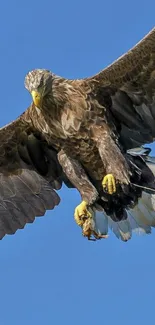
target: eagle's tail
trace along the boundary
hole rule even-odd
[[[132,237],[132,233],[135,232],[139,234],[151,234],[151,228],[155,226],[155,189],[153,190],[154,194],[150,192],[150,193],[143,191],[141,198],[139,198],[138,203],[134,208],[130,210],[126,209],[127,217],[126,219],[119,221],[113,221],[112,218],[102,211],[95,211],[94,218],[94,223],[95,231],[100,235],[107,235],[109,227],[113,231],[117,238],[119,238],[124,241],[128,240]],[[144,151],[143,155],[143,159],[145,159],[145,162],[155,176],[155,157],[149,157]]]
[[[119,238],[124,241],[128,240],[132,237],[132,233],[135,232],[140,235],[141,234],[150,234],[151,232],[151,227],[155,227],[155,194],[149,194],[145,192],[143,192],[142,197],[143,198],[139,199],[138,204],[133,208],[135,209],[126,210],[127,214],[127,218],[124,220],[118,221],[114,221],[107,215],[101,211],[96,210],[94,215],[95,227],[95,231],[100,235],[106,235],[108,232],[108,228],[109,228],[113,231],[117,238]]]

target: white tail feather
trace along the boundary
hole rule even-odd
[[[128,219],[117,222],[114,222],[109,216],[108,219],[109,226],[116,236],[116,237],[122,239],[120,240],[126,241],[130,239],[132,235],[132,231],[129,220]]]
[[[125,241],[129,240],[132,236],[132,232],[136,232],[138,234],[150,234],[151,232],[151,227],[155,227],[155,194],[149,194],[143,191],[142,196],[139,200],[138,204],[132,209],[128,210],[127,211],[128,216],[126,220],[122,220],[117,222],[114,221],[108,216],[104,213],[100,211],[96,211],[94,215],[95,227],[96,232],[101,235],[106,235],[108,232],[108,226],[112,230],[116,237],[121,239],[121,240]]]
[[[135,210],[132,214],[131,211],[128,211],[128,217],[131,225],[132,231],[139,235],[150,234],[151,232],[151,227],[148,225],[143,224],[138,212],[136,211]]]
[[[95,231],[100,235],[106,235],[108,232],[108,219],[107,215],[102,212],[97,211],[94,215],[95,227]]]

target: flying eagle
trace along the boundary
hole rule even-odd
[[[65,183],[70,188],[76,188],[81,196],[81,202],[75,209],[74,217],[76,222],[82,229],[83,235],[91,239],[107,238],[109,226],[117,237],[125,241],[130,239],[134,230],[143,233],[150,233],[155,224],[155,170],[154,159],[149,156],[150,149],[142,147],[144,144],[153,142],[155,137],[155,28],[132,49],[105,69],[92,77],[79,80],[69,80],[58,76],[47,70],[40,69],[29,72],[25,78],[25,86],[32,96],[33,101],[29,108],[16,120],[0,129],[0,240],[7,234],[14,234],[18,228],[24,228],[25,224],[33,222],[36,216],[43,216],[47,210],[52,209],[59,204],[60,199],[56,191]]]

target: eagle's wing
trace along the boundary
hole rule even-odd
[[[21,116],[15,121],[0,129],[0,239],[2,239],[5,234],[12,234],[16,232],[16,230],[24,227],[26,223],[32,223],[36,216],[43,216],[47,210],[52,209],[59,204],[60,198],[54,190],[61,188],[63,175],[62,170],[58,162],[56,152],[51,148],[49,148],[46,142],[40,140],[39,134],[36,135],[30,122],[28,123],[24,121],[23,116]]]
[[[90,78],[85,79],[97,97],[99,101],[105,101],[105,107],[107,102],[109,108],[121,127],[121,141],[126,149],[132,148],[147,143],[153,142],[155,138],[155,28],[132,49],[122,56],[112,64],[96,75]]]

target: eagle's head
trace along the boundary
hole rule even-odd
[[[49,70],[39,69],[35,69],[37,70],[33,70],[28,73],[25,78],[25,88],[29,91],[32,96],[34,104],[39,108],[41,108],[45,97],[46,96],[51,93],[53,77],[53,75]]]

